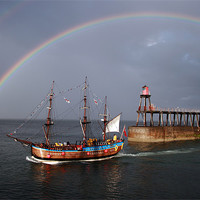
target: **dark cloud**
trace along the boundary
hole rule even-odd
[[[94,26],[71,35],[51,45],[30,59],[0,88],[1,98],[0,105],[1,109],[0,118],[23,118],[45,95],[53,79],[64,87],[71,87],[82,82],[87,75],[95,93],[102,97],[107,95],[112,111],[116,114],[122,111],[125,119],[136,119],[136,110],[138,106],[141,87],[146,84],[150,87],[153,104],[162,107],[181,107],[198,108],[200,99],[199,90],[200,81],[198,71],[200,64],[200,41],[199,37],[200,29],[200,23],[192,21],[169,18],[147,18],[119,20]],[[1,20],[3,15],[0,15],[0,55],[1,75],[22,57],[42,43],[61,32],[77,25],[100,18],[127,13],[144,12],[171,13],[200,18],[199,10],[200,2],[196,1],[30,1],[16,12],[11,13],[5,20]],[[10,8],[13,2],[1,1],[0,5],[5,4]]]

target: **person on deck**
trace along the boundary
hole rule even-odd
[[[118,141],[117,140],[117,136],[118,135],[114,134],[113,139],[114,142]]]

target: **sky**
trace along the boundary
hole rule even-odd
[[[59,34],[76,27],[99,20],[103,23],[97,23],[74,32],[44,48],[29,59],[14,72],[9,77],[0,87],[0,119],[16,119],[26,117],[47,93],[53,80],[62,88],[67,89],[81,84],[87,75],[92,90],[100,97],[108,96],[108,103],[113,116],[121,112],[124,120],[136,120],[140,94],[143,85],[148,85],[151,93],[151,102],[156,106],[162,108],[180,108],[199,109],[200,95],[199,91],[200,81],[199,71],[200,67],[200,14],[199,10],[200,1],[196,0],[145,0],[66,0],[8,1],[0,0],[0,79],[19,61],[39,46]],[[134,16],[140,15],[140,17],[132,17],[120,19],[116,16],[129,15]],[[117,20],[104,20],[112,17]],[[157,17],[150,17],[150,13]],[[172,16],[179,16],[178,18]]]

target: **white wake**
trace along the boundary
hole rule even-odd
[[[156,156],[164,155],[179,154],[191,153],[197,151],[199,151],[199,149],[193,148],[188,148],[190,149],[185,149],[169,150],[164,151],[150,152],[141,152],[133,154],[134,153],[120,153],[119,152],[118,157],[141,157]]]
[[[60,165],[65,163],[76,162],[93,162],[106,160],[111,159],[114,157],[116,156],[114,156],[108,157],[95,159],[81,160],[70,160],[64,161],[48,160],[44,160],[36,158],[33,156],[26,156],[26,160],[30,162],[36,163],[40,163],[52,165]]]

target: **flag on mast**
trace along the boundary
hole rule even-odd
[[[124,124],[123,130],[121,134],[121,135],[120,139],[122,139],[124,133],[125,138],[126,136],[127,138],[126,129],[125,125]]]
[[[127,137],[126,128],[124,124],[123,132],[125,136],[126,137]]]
[[[64,100],[68,103],[70,103],[70,100],[69,100],[64,97]]]
[[[94,99],[94,102],[97,106],[98,104],[98,103],[96,99]]]

